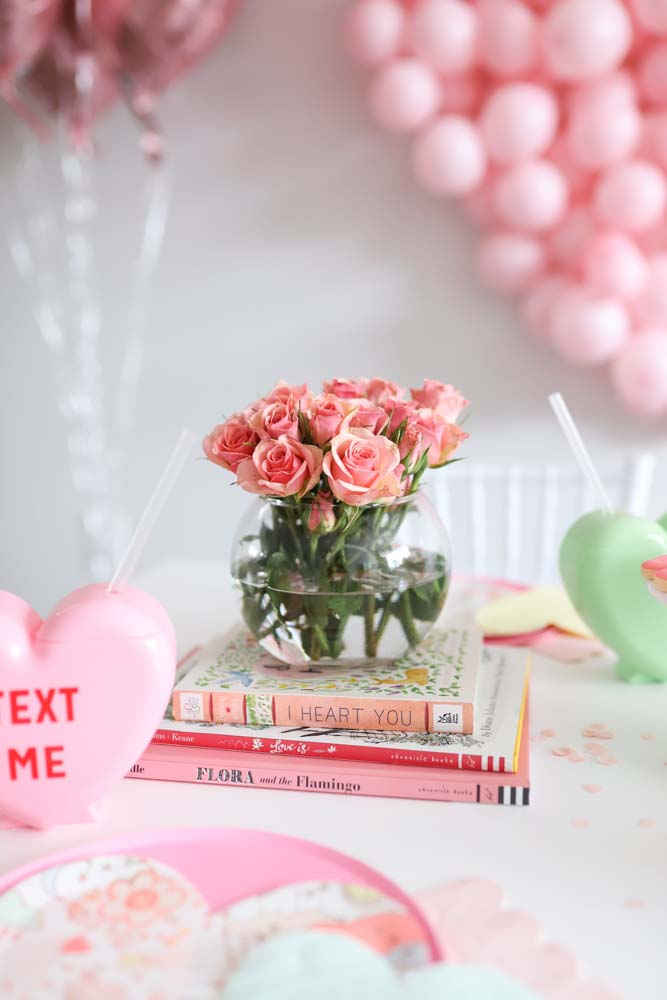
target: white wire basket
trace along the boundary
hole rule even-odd
[[[558,555],[561,539],[575,519],[598,507],[590,488],[576,467],[513,464],[505,466],[462,461],[428,478],[425,488],[447,527],[451,541],[455,574],[500,578],[525,583],[554,583],[559,580]],[[656,460],[653,454],[640,454],[609,475],[603,469],[603,479],[614,507],[632,514],[644,515],[647,511],[654,475]]]

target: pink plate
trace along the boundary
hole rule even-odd
[[[201,892],[213,912],[244,898],[273,890],[288,884],[310,880],[353,881],[381,892],[400,903],[414,918],[422,929],[433,961],[444,961],[443,949],[421,910],[400,888],[373,869],[341,853],[305,840],[261,831],[236,829],[194,828],[139,833],[96,842],[53,854],[15,869],[0,879],[0,895],[28,877],[53,866],[103,855],[133,853],[165,863],[183,875]]]

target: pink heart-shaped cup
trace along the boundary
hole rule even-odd
[[[173,686],[176,661],[176,645],[173,627],[167,613],[152,597],[137,588],[123,587],[109,594],[104,583],[83,587],[63,599],[44,622],[24,600],[0,590],[0,814],[23,824],[43,828],[60,823],[85,822],[95,818],[94,806],[115,782],[123,777],[141,754],[162,717]]]

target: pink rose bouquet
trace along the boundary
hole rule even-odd
[[[240,488],[266,499],[258,534],[246,534],[233,570],[243,589],[243,615],[253,634],[277,655],[293,660],[295,637],[303,660],[335,659],[350,651],[346,632],[355,615],[363,618],[364,654],[373,659],[394,618],[410,646],[424,633],[420,625],[436,619],[446,595],[449,573],[444,554],[401,543],[409,513],[425,503],[418,491],[424,472],[448,465],[467,435],[458,422],[467,401],[454,386],[429,379],[410,392],[394,382],[380,378],[334,379],[325,382],[321,393],[313,394],[306,385],[277,384],[268,394],[217,426],[202,442],[205,457],[235,475]]]

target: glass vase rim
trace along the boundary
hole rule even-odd
[[[425,491],[421,487],[412,493],[397,497],[373,501],[363,504],[349,504],[334,496],[324,498],[334,503],[338,502],[343,506],[353,509],[365,510],[383,508],[390,508],[402,506],[412,501],[426,497]],[[259,501],[268,503],[273,506],[297,510],[303,507],[311,507],[320,503],[323,498],[320,493],[314,496],[307,495],[301,498],[294,496],[282,497],[265,495],[257,497]]]

